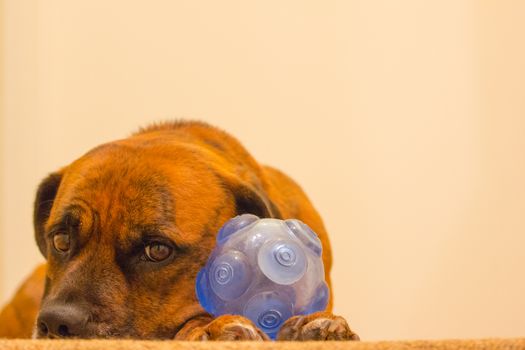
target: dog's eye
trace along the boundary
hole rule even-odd
[[[159,262],[165,260],[171,256],[172,252],[173,249],[169,246],[161,243],[156,242],[154,243],[148,244],[145,248],[145,254],[147,258],[151,261],[155,262]]]
[[[53,236],[53,244],[55,249],[60,252],[67,252],[70,248],[70,235],[68,234],[62,233],[58,233]]]

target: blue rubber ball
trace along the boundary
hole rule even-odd
[[[328,302],[329,292],[324,277],[324,268],[322,260],[322,245],[316,234],[305,224],[298,220],[261,219],[251,214],[244,214],[231,219],[222,227],[217,236],[217,244],[206,264],[197,276],[196,291],[198,299],[205,310],[216,317],[225,314],[238,314],[247,318],[274,340],[283,323],[289,318],[295,315],[303,315],[325,310]]]

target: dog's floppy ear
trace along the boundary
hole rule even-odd
[[[47,257],[47,251],[44,228],[47,221],[62,179],[62,172],[57,172],[49,175],[41,182],[38,188],[34,205],[33,219],[35,239],[40,250],[44,257]]]
[[[252,185],[234,176],[227,176],[225,180],[228,188],[229,188],[235,200],[236,212],[237,215],[248,213],[256,215],[261,218],[281,218],[281,213],[277,207],[266,195],[266,194],[256,188]]]

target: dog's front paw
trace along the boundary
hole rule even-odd
[[[260,341],[269,340],[268,336],[260,330],[249,320],[241,316],[229,315],[222,315],[206,325],[195,328],[189,332],[185,339],[186,340],[202,341],[209,340],[220,340],[224,341],[245,340],[255,340]]]
[[[277,340],[298,341],[321,340],[359,340],[359,336],[352,331],[345,319],[328,312],[318,312],[313,314],[302,316],[296,316],[292,317],[285,322],[281,328],[277,336]]]

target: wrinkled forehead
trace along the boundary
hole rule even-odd
[[[174,211],[174,201],[169,181],[167,176],[159,165],[141,156],[132,150],[120,149],[113,149],[112,152],[106,152],[99,154],[90,154],[72,164],[64,175],[57,198],[57,203],[63,212],[72,206],[95,212],[102,223],[116,222],[120,225],[146,225],[172,219]]]
[[[201,235],[223,220],[225,216],[231,216],[234,210],[233,204],[229,203],[229,192],[224,186],[220,178],[211,167],[205,156],[193,148],[182,146],[157,148],[156,144],[151,147],[134,147],[110,145],[93,150],[69,166],[65,172],[51,213],[52,221],[56,222],[72,206],[80,206],[85,214],[84,219],[90,222],[95,220],[98,228],[106,234],[112,235],[118,232],[136,232],[163,231],[170,235],[177,236],[189,245],[199,241]]]

